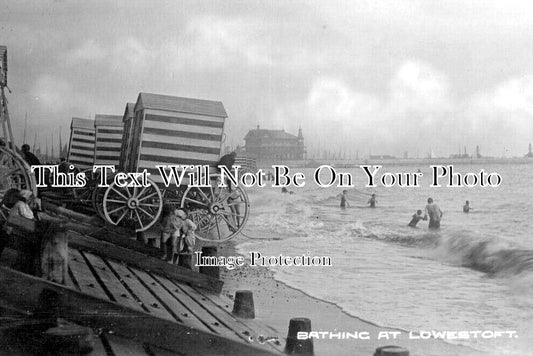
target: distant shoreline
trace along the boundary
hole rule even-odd
[[[443,157],[441,158],[405,159],[401,158],[395,159],[359,159],[331,160],[320,159],[296,160],[264,161],[258,160],[257,164],[258,168],[271,169],[273,165],[286,165],[292,168],[296,167],[301,168],[315,168],[321,165],[331,165],[338,168],[355,168],[362,164],[396,166],[416,165],[449,164],[468,164],[472,165],[491,164],[533,164],[533,158],[522,157],[520,158],[469,158],[465,159],[457,158],[447,158]]]

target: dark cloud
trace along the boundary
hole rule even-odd
[[[257,126],[285,129],[294,133],[302,126],[311,152],[327,145],[350,152],[396,154],[433,151],[446,155],[463,145],[484,147],[487,154],[500,155],[505,146],[511,154],[524,154],[533,131],[532,65],[533,11],[526,2],[460,1],[439,2],[415,1],[312,1],[92,1],[88,2],[54,1],[3,1],[0,24],[9,53],[9,83],[13,92],[9,97],[15,132],[22,133],[24,114],[28,112],[31,138],[35,132],[47,138],[62,125],[65,139],[71,116],[94,117],[95,113],[122,114],[126,102],[134,101],[140,91],[223,101],[230,116],[227,127],[228,143],[238,144],[249,129]]]

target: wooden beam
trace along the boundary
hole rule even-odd
[[[41,204],[42,208],[46,211],[50,211],[56,214],[60,215],[82,222],[98,226],[104,226],[104,222],[99,219],[98,217],[94,216],[89,216],[64,208],[43,200]]]
[[[112,243],[116,245],[154,257],[158,258],[162,255],[162,251],[158,248],[149,246],[126,235],[122,235],[110,229],[104,228],[99,230],[79,224],[71,229],[70,224],[66,225],[69,230],[76,231],[80,233],[96,239]]]
[[[173,265],[159,259],[148,256],[110,243],[85,236],[73,231],[69,231],[69,247],[82,250],[85,250],[97,255],[114,260],[124,262],[130,266],[168,276],[177,281],[188,283],[192,285],[218,293],[222,290],[223,283],[221,280],[195,272],[191,270]]]
[[[115,226],[104,221],[95,215],[91,215],[91,216],[68,209],[49,202],[43,201],[41,204],[44,210],[64,218],[69,218],[81,222],[85,224],[85,228],[90,228],[92,232],[97,228],[102,228],[108,231],[111,231],[115,234],[121,236],[131,236],[135,235],[135,230],[131,228],[130,229],[123,227],[119,226]],[[83,233],[85,232],[79,231]]]
[[[219,293],[222,289],[223,283],[221,280],[174,265],[169,264],[159,259],[104,241],[83,235],[75,231],[68,231],[69,237],[69,247],[77,249],[87,250],[97,255],[111,259],[124,262],[131,266],[147,270],[166,275],[177,281],[185,282],[198,287]],[[14,227],[14,234],[25,236],[23,231],[35,231],[35,222],[25,218],[17,216],[13,216],[9,218],[9,225]]]
[[[135,234],[135,231],[109,225],[94,217],[90,217],[49,203],[45,204],[47,210],[61,216],[62,217],[77,220],[77,222],[68,221],[64,221],[67,229],[102,240],[136,251],[155,257],[158,257],[162,254],[160,249],[145,245],[145,244],[132,238]],[[45,220],[61,220],[58,218],[43,214],[42,218]]]
[[[271,351],[260,346],[229,339],[210,333],[194,329],[183,324],[153,317],[148,314],[130,309],[113,302],[105,301],[53,283],[4,267],[0,267],[0,299],[19,305],[26,310],[36,310],[41,307],[40,298],[45,294],[52,294],[57,296],[57,309],[59,316],[77,323],[94,328],[102,328],[106,331],[152,345],[173,351],[180,354],[195,355],[215,354],[220,355],[250,354],[257,355],[274,355]]]

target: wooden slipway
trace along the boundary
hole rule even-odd
[[[269,335],[280,335],[275,330],[251,320],[237,318],[230,313],[234,302],[218,294],[223,283],[211,277],[168,264],[148,254],[109,242],[120,237],[105,233],[105,241],[77,232],[69,232],[69,265],[66,285],[56,284],[15,270],[10,267],[15,251],[7,249],[3,254],[0,269],[0,310],[4,316],[0,321],[0,333],[11,324],[32,319],[32,312],[40,308],[40,298],[45,290],[57,296],[58,316],[67,320],[96,330],[98,335],[92,355],[167,355],[171,354],[188,355],[261,355],[282,354],[284,341],[261,343],[257,340]],[[138,243],[127,238],[122,241],[122,245]],[[3,344],[0,340],[0,348],[12,346]]]

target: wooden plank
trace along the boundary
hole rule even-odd
[[[176,353],[171,352],[160,348],[152,347],[154,346],[149,346],[150,355],[157,356],[176,356]]]
[[[56,205],[49,202],[45,201],[42,201],[42,206],[43,210],[52,212],[56,214],[64,216],[78,221],[97,226],[103,226],[105,223],[95,216],[88,216],[83,214],[77,213],[73,211]]]
[[[98,236],[104,238],[106,234],[110,234],[114,237],[123,238],[128,238],[136,233],[134,230],[107,224],[95,215],[90,216],[79,212],[68,209],[48,201],[43,202],[43,210],[47,211],[43,214],[45,219],[48,217],[52,219],[58,219],[62,220],[66,223],[68,228],[83,234],[98,234]],[[68,221],[64,221],[64,217],[71,219],[78,221],[75,223]]]
[[[102,337],[96,337],[94,341],[94,345],[93,350],[87,355],[92,356],[104,356],[108,355],[104,346],[103,343]]]
[[[195,315],[205,323],[214,332],[226,337],[234,338],[238,337],[244,339],[244,341],[248,342],[248,338],[244,338],[244,334],[240,335],[233,329],[228,328],[223,324],[208,311],[206,309],[208,307],[204,301],[198,301],[193,299],[187,294],[182,292],[173,282],[162,276],[151,275],[151,277],[167,290],[173,297],[177,299],[189,310],[188,313]]]
[[[99,257],[86,252],[82,253],[93,267],[94,271],[104,285],[108,292],[108,293],[112,295],[114,301],[124,306],[132,308],[140,311],[144,311],[143,307],[136,302],[134,296],[122,285],[120,281],[109,269],[103,260]]]
[[[0,346],[1,354],[18,355],[29,355],[33,353],[26,349],[24,349],[24,345],[13,345],[9,340],[5,340],[2,334],[7,330],[20,327],[29,328],[33,325],[41,325],[46,322],[46,321],[32,317],[30,310],[25,313],[19,313],[14,310],[12,310],[10,306],[6,304],[6,301],[2,299],[0,302],[0,315],[3,315],[0,319]],[[95,335],[92,352],[85,354],[89,356],[98,356],[107,355],[101,338]],[[22,346],[23,349],[18,349]]]
[[[17,256],[17,251],[11,248],[5,248],[0,259],[0,265],[6,266],[7,267],[14,268]],[[74,289],[79,290],[79,289],[76,285],[76,283],[72,278],[70,274],[67,274],[67,276],[65,280],[66,286]]]
[[[111,334],[106,334],[102,336],[104,336],[114,356],[127,356],[148,355],[145,349],[141,343],[137,341],[128,339],[118,336]]]
[[[174,282],[175,285],[181,293],[186,294],[193,299],[199,304],[203,305],[208,312],[215,318],[217,319],[219,323],[233,330],[243,340],[249,341],[249,334],[253,331],[247,325],[243,324],[232,315],[222,308],[220,308],[212,303],[209,299],[200,294],[194,289],[188,285],[180,284]]]
[[[176,353],[160,348],[153,346],[149,345],[145,345],[147,346],[147,352],[148,350],[150,356],[176,356]],[[182,351],[179,355],[185,355],[186,353],[186,351]]]
[[[193,285],[197,287],[205,289],[219,293],[222,288],[223,282],[217,279],[180,267],[165,262],[159,259],[151,257],[102,241],[87,237],[75,232],[69,231],[69,246],[78,249],[86,250],[106,258],[124,262],[133,267],[169,276],[173,279]]]
[[[112,261],[107,261],[115,273],[119,274],[120,282],[125,284],[130,291],[139,301],[149,313],[168,320],[175,321],[176,319],[162,306],[160,301],[153,296],[150,292],[135,276],[127,267]]]
[[[87,231],[82,232],[81,229],[73,229],[73,231],[76,231],[88,236],[104,241],[109,242],[122,247],[145,254],[146,255],[158,258],[163,254],[160,249],[146,245],[142,242],[131,238],[108,229],[95,230],[93,229],[87,229]]]
[[[109,300],[109,296],[107,294],[102,288],[97,280],[90,270],[85,261],[83,257],[78,250],[69,248],[69,267],[80,288],[81,292],[97,297]]]
[[[98,221],[98,226],[91,225],[85,222],[74,222],[54,217],[48,214],[40,213],[40,218],[45,221],[60,223],[64,224],[66,229],[73,231],[105,241],[155,257],[160,257],[161,253],[160,249],[145,245],[145,244],[130,237],[134,232],[121,229],[117,229],[101,226],[101,221]],[[14,228],[13,234],[27,236],[27,232],[34,232],[37,228],[34,220],[29,219],[16,215],[11,215],[6,224]],[[67,209],[57,207],[56,209],[61,209],[61,211],[71,211]],[[87,219],[93,219],[84,215],[82,215]],[[81,216],[82,214],[75,213]]]
[[[208,332],[213,332],[206,325],[187,309],[176,299],[171,295],[158,283],[149,275],[143,271],[136,269],[130,268],[131,272],[153,291],[160,299],[160,303],[170,310],[171,310],[177,320],[181,321],[198,329]]]
[[[243,354],[256,356],[279,354],[256,345],[252,345],[225,338],[212,333],[207,333],[187,326],[181,323],[173,322],[151,316],[147,313],[139,312],[112,302],[98,298],[4,267],[0,267],[0,297],[10,301],[14,301],[23,308],[34,311],[39,305],[39,299],[46,289],[48,294],[56,293],[58,298],[59,316],[77,323],[94,328],[103,328],[116,334],[165,349],[181,354],[185,349],[188,355],[202,355],[217,354],[238,355]]]
[[[278,344],[274,341],[267,343],[272,347],[278,351],[283,352],[286,338],[286,334],[283,333],[268,325],[261,323],[254,319],[246,319],[236,318],[239,322],[245,325],[253,331],[254,340],[261,336],[266,337],[277,337]],[[202,291],[196,291],[197,294],[209,300],[221,309],[228,311],[232,309],[234,301],[222,295],[216,295],[205,293]],[[195,290],[192,287],[184,286],[190,290]]]
[[[66,276],[65,281],[65,285],[70,288],[77,290],[79,290],[77,286],[76,285],[77,281],[75,282],[72,278],[71,272],[69,266],[69,270]],[[70,259],[70,256],[69,257]]]
[[[103,225],[101,221],[93,221],[95,217],[89,217],[69,210],[64,208],[55,207],[55,210],[59,216],[64,216],[70,219],[73,212],[80,220],[76,222],[66,221],[59,217],[52,216],[48,214],[40,214],[43,220],[62,222],[68,230],[75,231],[81,234],[112,243],[118,246],[124,247],[150,256],[157,257],[161,257],[161,250],[157,248],[145,245],[143,242],[135,240],[131,236],[135,234],[134,231],[129,231],[125,229],[107,226]],[[34,231],[34,221],[17,216],[10,219],[9,224],[20,230]],[[90,220],[93,224],[89,223]],[[67,215],[65,212],[69,212]]]

